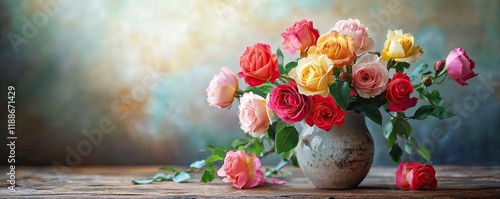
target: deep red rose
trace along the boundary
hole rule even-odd
[[[388,109],[393,112],[401,112],[406,110],[416,105],[418,99],[416,97],[410,98],[411,94],[414,90],[409,77],[404,73],[398,72],[394,74],[392,79],[387,85],[386,99],[390,102]]]
[[[268,44],[257,43],[252,46],[247,47],[245,51],[240,58],[240,66],[241,70],[238,74],[239,77],[244,79],[247,84],[252,87],[260,85],[264,83],[269,79],[272,84],[279,76],[279,71],[278,64],[277,55],[272,53],[271,48]]]
[[[346,111],[341,109],[336,103],[331,95],[326,96],[328,97],[323,97],[320,95],[315,95],[312,97],[313,103],[312,108],[309,114],[306,118],[306,123],[310,126],[316,125],[316,126],[327,131],[331,129],[335,124],[340,127],[342,126],[346,112]]]
[[[435,172],[434,168],[430,165],[426,164],[421,164],[418,162],[402,162],[399,166],[396,172],[396,186],[404,190],[417,190],[421,189],[434,190],[437,186],[437,181],[435,177]]]
[[[299,93],[296,82],[292,81],[288,83],[280,85],[273,89],[270,95],[268,105],[270,109],[274,111],[276,115],[280,117],[284,122],[291,123],[298,122],[304,119],[307,115],[310,109],[312,104],[312,100],[306,96]]]

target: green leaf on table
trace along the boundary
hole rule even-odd
[[[279,154],[289,151],[293,149],[297,146],[299,137],[299,135],[297,131],[294,126],[288,126],[290,127],[285,127],[279,131],[277,132],[276,137],[275,143],[276,153]]]
[[[216,170],[213,164],[209,164],[205,169],[202,174],[200,182],[207,183],[213,181],[216,177]]]
[[[205,160],[198,160],[200,161],[196,161],[192,163],[191,163],[189,167],[192,168],[199,169],[203,167],[204,165],[205,167]]]
[[[331,94],[335,100],[336,103],[344,110],[346,109],[349,103],[350,99],[350,87],[348,82],[339,80],[336,80],[334,84],[330,85],[329,89]]]
[[[161,170],[173,172],[173,173],[178,172],[177,170],[170,166],[165,166],[159,169],[160,170]]]
[[[183,171],[184,172],[180,172],[176,174],[172,180],[173,181],[177,183],[185,182],[186,181],[190,179],[190,175],[188,173]]]
[[[427,64],[421,64],[416,67],[415,68],[410,74],[409,76],[412,81],[419,76],[426,70],[427,70],[427,69],[429,65]]]
[[[392,146],[389,152],[389,155],[392,160],[397,163],[399,163],[401,158],[402,152],[402,151],[398,144],[396,144]]]
[[[431,160],[431,156],[430,151],[426,148],[428,147],[423,146],[419,146],[416,150],[427,162],[430,162]]]
[[[297,67],[298,63],[299,62],[293,61],[285,65],[284,69],[285,75],[289,73],[293,68]]]
[[[264,174],[266,177],[270,177],[269,176],[278,174],[279,171],[288,164],[288,161],[287,161],[283,159],[281,159],[279,163],[273,168],[272,169],[265,172]]]
[[[173,180],[171,179],[175,176],[172,174],[166,174],[162,172],[160,172],[158,173],[153,176],[153,180],[156,181],[160,181]]]
[[[248,142],[248,140],[234,139],[231,144],[232,147],[234,148],[238,148],[239,146],[246,145]]]
[[[400,119],[396,119],[394,122],[393,127],[393,131],[399,135],[403,136],[406,138],[410,137],[412,132],[412,128],[411,126],[407,120]]]
[[[412,146],[408,143],[405,144],[405,148],[404,148],[406,153],[411,155],[412,153]]]
[[[412,116],[413,119],[422,120],[428,117],[429,116],[433,116],[439,119],[446,119],[451,117],[455,115],[454,114],[453,111],[441,106],[431,105],[424,105],[417,109],[413,117]]]
[[[153,182],[153,180],[152,179],[142,180],[135,180],[135,179],[131,181],[135,184],[149,184]]]
[[[286,71],[284,67],[284,57],[282,52],[280,48],[279,47],[276,51],[278,62],[278,66],[280,70],[280,74],[286,74],[285,71]]]
[[[363,114],[377,124],[382,125],[382,116],[379,110],[379,108],[373,105],[369,104],[368,104],[364,106],[363,105],[362,110]]]
[[[258,157],[264,150],[264,146],[261,139],[255,139],[251,146],[250,145],[249,153],[252,154],[256,154]]]
[[[225,159],[223,158],[218,155],[211,155],[206,159],[205,164],[212,164],[214,162],[219,161]]]

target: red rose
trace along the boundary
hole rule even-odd
[[[279,76],[279,71],[278,64],[277,55],[272,53],[271,48],[268,44],[257,43],[252,46],[247,47],[245,51],[240,58],[240,67],[242,71],[238,73],[239,77],[244,79],[247,84],[252,87],[260,85],[264,83],[269,79],[272,84]]]
[[[435,172],[434,168],[430,165],[426,164],[421,164],[418,162],[402,162],[399,166],[396,172],[396,186],[404,190],[417,190],[421,189],[434,190],[437,186],[437,181],[435,177]]]
[[[392,79],[387,85],[386,99],[390,102],[388,109],[393,112],[401,112],[406,110],[416,105],[418,99],[416,97],[410,98],[410,96],[413,91],[413,86],[410,81],[410,78],[404,73],[398,72],[394,74]]]
[[[309,114],[306,119],[306,123],[310,126],[316,125],[316,126],[327,131],[331,129],[335,124],[340,127],[342,126],[346,112],[339,107],[335,102],[332,96],[328,95],[327,97],[323,97],[320,95],[315,95],[312,97],[313,103],[312,108]]]
[[[299,93],[296,82],[292,81],[286,84],[279,85],[275,88],[271,92],[268,104],[269,108],[273,110],[277,116],[279,116],[284,122],[291,123],[298,122],[304,119],[308,113],[312,103],[311,99],[306,96]]]

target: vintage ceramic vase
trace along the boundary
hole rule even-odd
[[[343,124],[340,128],[335,125],[331,130],[326,131],[315,126],[310,127],[305,125],[299,137],[299,143],[296,149],[297,158],[301,169],[307,178],[313,183],[315,187],[323,189],[349,189],[357,187],[367,175],[372,165],[374,154],[374,147],[373,140],[369,132],[365,123],[365,115],[348,110]]]

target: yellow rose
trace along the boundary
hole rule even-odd
[[[353,38],[346,34],[341,33],[332,30],[320,36],[317,41],[317,49],[316,53],[325,55],[332,60],[334,67],[342,67],[345,65],[351,65],[356,56],[355,53],[355,49],[354,42]]]
[[[387,39],[384,45],[384,48],[381,53],[381,57],[384,62],[392,58],[396,61],[401,62],[414,62],[418,60],[422,56],[423,52],[420,46],[414,46],[414,39],[413,35],[409,33],[403,34],[403,30],[397,30],[393,31],[389,30],[387,35]]]
[[[298,89],[299,93],[310,96],[318,94],[326,97],[329,93],[329,83],[333,82],[334,78],[333,73],[333,66],[330,59],[325,55],[309,54],[309,56],[299,60],[297,67],[292,69],[288,74],[297,84]]]

